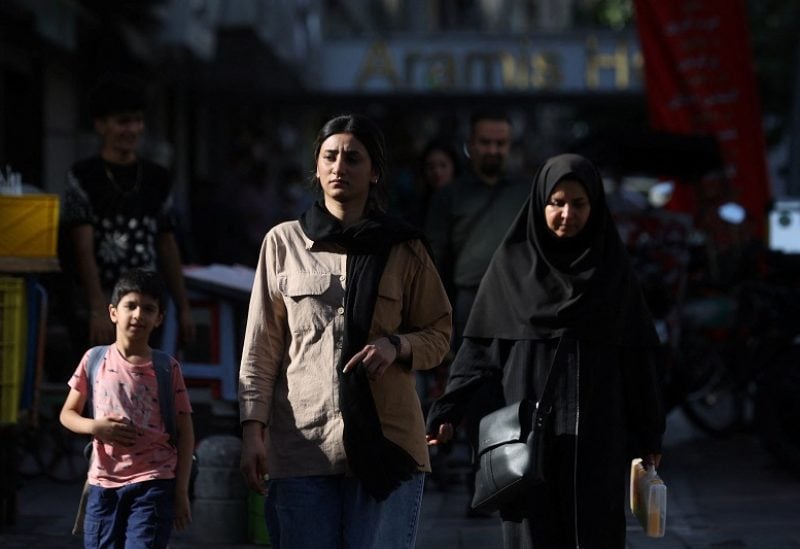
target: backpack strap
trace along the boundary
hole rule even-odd
[[[86,413],[86,417],[93,417],[93,387],[96,379],[96,375],[102,362],[104,361],[109,347],[108,345],[94,346],[90,349],[86,365],[87,381],[87,398],[85,406]]]
[[[170,355],[160,350],[152,349],[152,363],[156,375],[158,387],[160,410],[165,429],[170,438],[170,442],[174,447],[177,437],[177,430],[175,418],[175,409],[174,394],[172,382],[172,363]]]
[[[172,383],[172,363],[170,355],[161,350],[152,349],[152,363],[157,381],[160,411],[165,430],[169,436],[170,444],[175,445],[177,437],[177,430],[175,418],[175,410],[174,393]],[[106,357],[109,345],[91,347],[86,365],[87,379],[87,390],[86,413],[87,417],[93,417],[93,388],[99,368]]]

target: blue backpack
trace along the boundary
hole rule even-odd
[[[161,415],[166,431],[170,438],[170,443],[174,446],[176,442],[177,431],[175,417],[175,408],[171,374],[171,357],[166,353],[160,350],[152,349],[152,363],[156,375],[158,388],[158,396]],[[86,367],[88,382],[86,405],[89,417],[93,417],[93,406],[92,401],[93,387],[98,369],[104,360],[110,345],[102,345],[90,348]]]
[[[170,443],[175,446],[177,439],[177,431],[175,417],[174,394],[172,389],[171,368],[171,358],[167,353],[153,349],[152,354],[152,363],[156,374],[158,389],[160,410],[166,431],[170,437]],[[88,385],[86,407],[88,416],[93,418],[93,405],[92,401],[93,387],[97,372],[111,346],[105,345],[92,347],[89,352],[86,369]],[[82,537],[88,482],[88,478],[82,492],[76,517],[71,534]],[[189,491],[190,499],[194,498],[194,485],[198,472],[196,456],[193,454]],[[91,459],[92,445],[91,440],[83,450],[87,461]]]

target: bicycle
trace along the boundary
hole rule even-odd
[[[678,377],[682,394],[680,407],[691,423],[706,433],[715,436],[724,436],[740,430],[746,430],[752,422],[752,382],[753,374],[749,366],[755,362],[737,359],[737,352],[750,356],[752,351],[740,347],[747,344],[736,337],[742,326],[737,319],[739,312],[737,299],[729,295],[719,294],[688,301],[681,314],[681,336],[677,351],[679,368]]]
[[[685,357],[698,382],[685,396],[681,406],[688,419],[707,434],[723,436],[736,432],[753,431],[778,462],[800,474],[800,401],[797,397],[800,391],[800,289],[773,282],[751,281],[741,285],[734,294],[728,323],[718,327],[719,340],[708,338],[705,345],[698,345],[702,350],[693,358]]]
[[[36,414],[31,411],[24,411],[20,414],[17,443],[18,455],[18,472],[24,479],[45,476],[54,481],[64,483],[73,483],[85,478],[88,470],[88,462],[84,454],[87,438],[73,433],[62,426],[58,418],[60,405],[50,402]]]

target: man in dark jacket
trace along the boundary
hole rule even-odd
[[[457,350],[477,288],[491,258],[527,196],[529,185],[519,177],[508,175],[506,169],[512,142],[512,129],[509,117],[501,112],[480,111],[471,116],[469,137],[466,146],[469,162],[468,170],[450,185],[443,188],[433,196],[427,218],[426,230],[440,274],[448,290],[454,309],[454,326],[453,349]]]
[[[453,308],[453,334],[451,342],[453,354],[459,349],[466,323],[480,282],[494,253],[527,197],[529,184],[520,178],[507,174],[507,164],[512,142],[512,125],[506,113],[480,110],[471,116],[470,133],[465,149],[468,156],[468,168],[465,173],[433,195],[427,217],[426,231],[440,275],[447,289]],[[496,408],[496,396],[483,391],[474,397],[474,403],[465,419],[466,435],[474,449],[476,443],[478,426],[481,416]],[[474,473],[465,479],[471,495],[474,488]],[[472,510],[468,503],[467,516],[482,516]]]

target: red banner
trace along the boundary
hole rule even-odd
[[[746,208],[756,234],[763,235],[765,211],[770,195],[766,166],[765,146],[759,102],[757,97],[748,28],[745,19],[745,0],[634,0],[641,47],[644,59],[646,89],[651,122],[653,129],[686,134],[711,134],[716,136],[724,164],[724,174],[715,182],[696,182],[695,188],[701,193],[680,193],[673,198],[680,206],[691,211],[720,202],[734,200]]]

